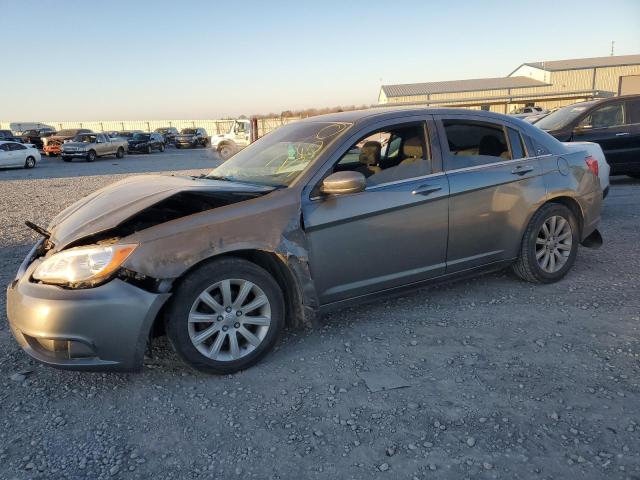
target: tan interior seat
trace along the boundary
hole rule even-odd
[[[368,177],[381,171],[379,164],[381,153],[381,146],[380,142],[374,141],[367,141],[361,148],[361,152],[359,156],[360,165],[356,170]]]
[[[400,163],[400,165],[405,165],[414,163],[424,160],[422,140],[418,137],[412,137],[407,139],[404,143],[402,147],[403,160]]]

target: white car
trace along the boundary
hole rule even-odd
[[[609,183],[610,167],[599,144],[591,142],[562,142],[570,151],[585,151],[588,157],[590,157],[596,160],[598,164],[598,174],[603,194],[603,198],[606,197],[609,191]]]
[[[9,167],[16,167],[31,168],[35,167],[36,163],[40,161],[41,156],[36,147],[32,144],[26,144],[10,141],[0,141],[0,168]]]
[[[549,110],[543,108],[538,106],[528,106],[526,107],[522,107],[512,111],[509,115],[519,118],[524,119],[531,116],[539,115],[544,114],[548,114]]]

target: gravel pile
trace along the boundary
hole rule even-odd
[[[7,328],[2,296],[0,322],[0,479],[214,478],[296,479],[301,478],[371,478],[636,479],[640,477],[640,390],[639,386],[640,322],[640,184],[625,179],[614,183],[604,208],[602,230],[606,247],[597,251],[581,249],[574,270],[559,284],[534,287],[505,272],[420,290],[406,296],[341,311],[323,318],[323,326],[314,331],[288,330],[274,353],[253,369],[232,376],[208,377],[183,367],[162,338],[155,341],[143,374],[109,374],[66,372],[40,366],[19,350]],[[26,218],[42,224],[74,200],[119,177],[102,175],[73,178],[0,181],[0,202],[4,210],[0,220],[0,279],[7,284],[34,238],[21,224]],[[371,392],[361,374],[386,371],[402,378],[409,387]]]

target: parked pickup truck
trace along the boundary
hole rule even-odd
[[[224,134],[220,134],[212,137],[211,142],[212,148],[216,149],[221,159],[226,160],[243,148],[247,146],[251,141],[251,122],[247,119],[237,119],[233,124],[228,132]]]
[[[83,158],[89,162],[93,162],[98,157],[109,155],[114,155],[118,158],[123,158],[127,149],[127,139],[111,138],[106,134],[102,133],[83,133],[75,136],[71,142],[67,142],[62,145],[62,158],[65,162],[69,162],[74,158]]]
[[[61,153],[63,143],[72,139],[79,134],[92,133],[92,131],[88,129],[65,129],[59,131],[54,135],[42,139],[44,152],[48,157],[56,156]]]

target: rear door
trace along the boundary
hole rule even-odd
[[[525,225],[535,204],[545,195],[546,191],[539,162],[532,152],[530,156],[518,127],[502,121],[482,116],[466,115],[436,116],[443,150],[444,166],[450,187],[449,216],[449,239],[447,257],[447,273],[462,271],[516,257]]]
[[[15,166],[23,166],[25,163],[28,151],[28,150],[24,145],[17,143],[8,143],[11,152],[10,165]]]
[[[625,115],[628,125],[626,144],[627,144],[629,150],[625,153],[625,162],[624,167],[626,172],[633,173],[640,173],[640,97],[625,101]]]
[[[331,161],[311,183],[315,190],[303,197],[303,221],[310,248],[310,266],[321,305],[425,280],[444,273],[448,226],[448,182],[442,170],[438,149],[430,148],[426,140],[436,138],[433,124],[430,120],[429,136],[425,137],[428,119],[424,116],[411,116],[398,120],[381,122],[351,135]],[[356,170],[367,177],[367,188],[359,193],[330,196],[319,194],[318,189],[321,179],[335,171]],[[398,138],[398,149],[386,141]]]

